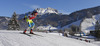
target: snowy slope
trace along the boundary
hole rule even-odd
[[[31,37],[28,36],[23,34],[18,33],[23,31],[12,31],[0,30],[0,46],[98,46],[91,43],[88,43],[81,41],[69,38],[56,35],[52,34],[41,33],[39,32],[35,32],[35,33],[43,36],[45,37],[36,36],[34,35]]]
[[[91,30],[95,30],[95,26],[94,28],[96,20],[92,18],[88,18],[84,20],[81,24],[81,31],[85,32],[86,33],[87,33]]]
[[[95,22],[98,20],[100,24],[100,14],[92,16],[92,18],[85,18],[82,22],[81,20],[72,23],[63,27],[62,27],[62,29],[66,29],[66,28],[69,28],[69,26],[71,26],[71,25],[76,25],[79,26],[80,25],[81,26],[81,31],[82,31],[87,34],[87,33],[91,33],[89,31],[94,30],[95,29]],[[80,25],[81,24],[81,25]]]
[[[93,18],[88,18],[84,19],[82,23],[81,24],[81,31],[86,32],[84,33],[89,33],[90,30],[95,30],[95,24],[97,23],[95,23],[98,19],[100,22],[100,13],[99,15],[95,15],[91,17]]]
[[[63,27],[61,28],[64,29],[68,28],[72,25],[76,25],[79,26],[81,21],[81,20],[74,22],[70,24]]]

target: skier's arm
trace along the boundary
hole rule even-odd
[[[30,14],[33,16],[28,18],[30,19],[34,19],[37,15],[37,13],[34,13],[34,17],[33,14]]]
[[[24,20],[28,17],[26,16],[22,19]]]
[[[31,17],[28,19],[34,19],[36,17]]]

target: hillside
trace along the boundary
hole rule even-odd
[[[92,16],[92,18],[85,18],[81,24],[81,31],[85,32],[86,33],[90,31],[95,30],[95,26],[97,21],[99,21],[100,23],[100,14]]]
[[[98,20],[100,24],[100,14],[97,15],[93,15],[92,18],[85,18],[81,20],[79,20],[70,24],[63,27],[61,28],[64,29],[70,28],[71,25],[75,25],[81,27],[81,31],[85,33],[91,33],[89,32],[95,30],[95,25]]]
[[[2,17],[1,15],[0,20],[0,30],[7,29],[8,26],[7,26],[10,19],[10,17]]]
[[[49,24],[49,25],[52,25],[53,27],[59,27],[60,26],[60,27],[63,27],[67,25],[73,24],[71,24],[80,20],[83,20],[84,18],[92,18],[92,16],[94,16],[100,14],[100,10],[99,9],[100,9],[100,6],[97,6],[97,7],[92,7],[92,8],[83,9],[78,11],[75,11],[68,15],[64,15],[65,14],[59,13],[59,11],[55,9],[49,7],[48,8],[37,8],[37,9],[34,9],[38,11],[38,14],[37,17],[33,20],[35,24],[35,27],[38,27],[38,26],[45,26]],[[17,17],[21,28],[20,28],[22,30],[25,29],[28,26],[26,25],[27,23],[24,20],[22,20],[24,18],[25,15],[30,15],[32,13],[32,11],[27,12],[23,14],[17,14]],[[9,23],[7,21],[9,20],[6,21],[4,21],[3,22],[0,20],[0,23],[4,23],[0,25],[1,29],[7,29],[7,24],[5,22]],[[0,19],[3,19],[3,18],[0,18]],[[5,28],[3,28],[4,26]],[[6,18],[4,17],[4,18]],[[24,23],[24,24],[23,24]]]

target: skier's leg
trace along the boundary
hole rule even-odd
[[[26,34],[26,30],[27,32],[26,28],[23,33]]]
[[[28,28],[24,30],[24,32],[22,33],[26,34],[26,31],[30,29],[31,25],[28,21]]]
[[[35,25],[35,23],[32,23],[32,25],[31,29],[34,29]]]
[[[34,34],[33,33],[32,31],[35,25],[34,23],[31,23],[32,27],[31,28],[30,34]]]
[[[31,26],[31,24],[32,23],[28,22],[28,26],[27,30],[30,30]]]

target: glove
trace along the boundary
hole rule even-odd
[[[26,20],[27,16],[26,16],[22,19],[25,20]]]
[[[23,20],[27,20],[26,19],[24,16]]]

